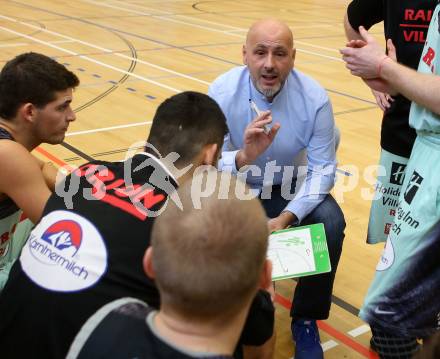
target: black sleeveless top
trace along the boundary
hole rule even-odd
[[[20,209],[19,208],[10,198],[7,198],[3,200],[0,200],[0,219],[5,218],[9,216],[13,213]],[[14,141],[14,139],[10,133],[6,130],[5,129],[0,127],[0,140],[5,139]]]
[[[21,258],[15,262],[6,285],[0,297],[0,345],[2,358],[24,358],[29,357],[51,359],[64,358],[76,334],[87,319],[106,303],[122,297],[133,297],[146,302],[153,307],[158,307],[160,298],[154,282],[145,275],[142,264],[143,255],[150,243],[150,234],[154,218],[152,214],[136,208],[134,202],[142,204],[152,212],[159,211],[167,202],[169,193],[176,188],[177,184],[157,160],[145,154],[139,154],[124,162],[112,162],[96,161],[83,165],[67,177],[65,184],[61,183],[46,204],[40,224],[36,226],[22,252]],[[104,245],[96,249],[90,246],[101,241]],[[77,283],[86,283],[90,285],[78,287]],[[26,273],[26,266],[32,266],[32,270]],[[38,330],[33,326],[28,323],[38,323]],[[31,250],[32,255],[22,257]],[[92,278],[96,278],[94,283],[88,282]],[[30,297],[33,305],[27,305]]]

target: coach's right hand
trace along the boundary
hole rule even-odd
[[[236,167],[239,169],[244,166],[253,163],[259,155],[265,151],[270,145],[275,137],[280,127],[280,123],[275,123],[271,128],[267,135],[264,131],[264,125],[268,125],[272,122],[271,111],[264,111],[251,122],[245,129],[243,140],[243,148],[237,153],[236,160]]]

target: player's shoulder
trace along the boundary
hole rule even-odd
[[[34,156],[21,144],[13,141],[3,140],[0,143],[0,192],[5,193],[16,201],[12,194],[13,192],[17,196],[16,188],[23,188],[22,186],[31,183],[38,183],[41,179],[40,183],[44,184],[44,180],[38,163]]]
[[[35,162],[30,152],[21,144],[12,140],[5,140],[0,140],[0,163],[4,165],[5,161],[9,162],[15,162],[31,160]]]

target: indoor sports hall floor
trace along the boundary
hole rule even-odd
[[[336,279],[333,304],[330,319],[319,324],[326,358],[376,358],[369,348],[370,330],[357,316],[380,254],[382,245],[368,246],[364,243],[370,202],[363,198],[371,192],[374,174],[370,167],[378,162],[381,113],[365,85],[347,72],[337,50],[345,45],[342,21],[348,0],[318,1],[314,0],[232,1],[148,0],[77,0],[73,1],[61,0],[0,0],[0,68],[9,59],[22,52],[37,51],[53,57],[80,76],[81,86],[75,91],[73,104],[78,118],[71,126],[63,144],[56,146],[42,146],[36,150],[38,156],[61,165],[75,166],[92,159],[120,160],[125,157],[127,149],[146,139],[155,109],[167,97],[185,90],[206,92],[211,81],[230,68],[241,64],[241,48],[247,29],[255,20],[270,16],[285,20],[293,30],[297,50],[296,67],[319,81],[326,89],[332,101],[336,121],[342,135],[338,156],[339,164],[338,181],[334,194],[344,211],[347,223],[345,244]],[[277,340],[276,358],[291,358],[293,351],[290,335],[289,305],[295,281],[288,280],[277,283]],[[382,28],[380,24],[370,31],[382,40]]]

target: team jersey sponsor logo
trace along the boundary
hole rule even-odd
[[[395,258],[394,250],[392,242],[390,238],[388,237],[386,244],[381,257],[378,264],[376,268],[377,271],[382,271],[386,270],[391,267],[394,262]]]
[[[424,179],[420,174],[415,171],[413,171],[408,184],[404,193],[404,198],[407,204],[411,204]]]
[[[23,249],[20,259],[24,271],[37,285],[50,290],[67,292],[81,290],[96,284],[105,272],[107,265],[107,251],[103,240],[99,232],[91,222],[76,213],[61,210],[52,212],[45,216],[40,223],[32,232],[26,245]]]
[[[67,252],[71,252],[71,257],[74,257],[80,248],[82,240],[82,232],[81,228],[78,223],[70,220],[62,220],[51,225],[42,235],[41,240],[64,252],[67,256]]]
[[[391,170],[390,177],[389,179],[390,183],[397,185],[402,185],[405,177],[405,174],[406,164],[399,163],[394,161],[393,160]]]

